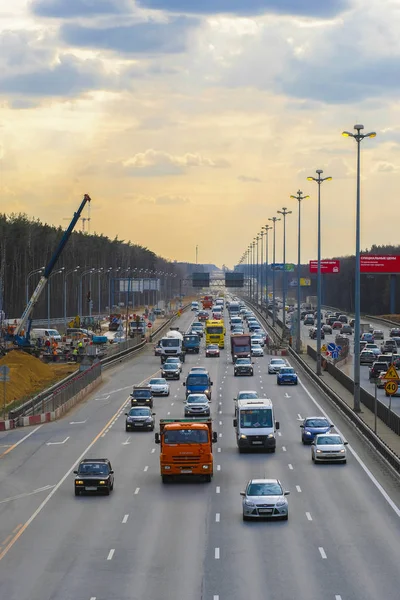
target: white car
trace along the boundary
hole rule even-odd
[[[259,334],[255,334],[251,336],[251,344],[257,344],[261,346],[262,348],[265,344],[265,341],[263,336]]]
[[[269,363],[268,368],[268,374],[275,374],[279,371],[281,367],[285,366],[289,366],[284,359],[280,358],[272,358]]]
[[[344,441],[339,434],[331,433],[327,433],[323,434],[320,434],[315,437],[311,447],[311,458],[314,463],[319,462],[340,462],[344,464],[346,463],[347,456],[346,446],[349,442]]]
[[[264,352],[262,347],[258,344],[252,344],[251,347],[251,355],[255,357],[262,357],[264,356]]]
[[[162,378],[152,378],[149,382],[150,387],[153,395],[168,396],[170,395],[170,388],[169,384],[166,379]]]

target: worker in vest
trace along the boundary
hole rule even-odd
[[[76,363],[78,359],[78,349],[76,348],[74,348],[72,352],[73,358],[73,359]]]
[[[53,356],[53,362],[56,362],[57,360],[58,353],[57,352],[57,347],[55,347],[53,346],[52,354]]]
[[[81,341],[79,341],[77,346],[78,348],[78,352],[79,354],[83,354],[84,348],[83,342]]]

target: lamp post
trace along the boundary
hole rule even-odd
[[[254,242],[256,247],[256,268],[255,272],[256,278],[256,304],[258,307],[259,297],[259,242],[260,236],[258,235],[254,238]]]
[[[356,230],[355,283],[355,316],[354,339],[354,404],[353,409],[356,413],[361,411],[360,404],[360,207],[360,166],[361,156],[360,147],[361,141],[367,138],[372,138],[376,137],[376,133],[372,132],[365,134],[360,133],[365,128],[360,123],[353,126],[356,133],[345,131],[341,134],[345,137],[353,137],[357,143],[357,181],[356,204]]]
[[[44,271],[45,267],[41,267],[38,269],[32,270],[32,271],[28,273],[26,280],[26,304],[30,303],[29,302],[29,280],[31,277],[32,276],[36,274],[41,273]]]
[[[79,315],[82,321],[83,313],[83,302],[82,298],[83,290],[83,277],[88,274],[92,274],[95,270],[94,268],[90,268],[81,273],[80,279],[79,294]],[[87,297],[89,301],[91,300],[90,293],[90,289]]]
[[[64,296],[63,300],[64,308],[64,324],[66,327],[67,323],[67,278],[69,274],[75,273],[81,268],[78,266],[73,269],[67,270],[69,271],[64,271],[64,282],[63,280],[64,288]]]
[[[281,218],[273,217],[268,219],[268,220],[273,222],[273,265],[274,265],[272,274],[273,276],[273,327],[275,327],[276,318],[275,291],[275,274],[276,252],[276,222],[281,220],[279,219]]]
[[[303,196],[301,190],[298,190],[297,195],[291,195],[290,197],[298,201],[298,253],[297,276],[297,329],[296,350],[299,354],[301,347],[301,339],[300,335],[301,331],[301,321],[300,298],[300,278],[301,256],[301,201],[305,199],[309,198],[309,195]]]
[[[265,271],[265,285],[266,291],[265,295],[266,307],[266,313],[268,314],[268,278],[269,256],[269,231],[273,229],[273,227],[267,224],[261,228],[265,231],[266,241],[265,245],[266,249]]]
[[[48,328],[50,328],[50,316],[51,296],[51,281],[52,277],[63,272],[65,269],[65,267],[63,267],[58,270],[54,272],[49,276],[47,284],[47,320]]]
[[[286,207],[283,207],[281,211],[277,211],[278,213],[283,215],[283,276],[282,280],[283,294],[283,334],[285,333],[286,321],[286,285],[287,281],[286,266],[286,216],[292,213],[292,211],[288,211]]]
[[[261,303],[260,301],[261,306],[261,310],[262,310],[263,304],[263,243],[264,233],[265,233],[263,229],[262,228],[259,234],[261,241],[261,256],[260,261],[261,265],[260,276],[260,281],[261,299]]]
[[[317,241],[318,249],[317,284],[317,364],[316,373],[319,377],[321,374],[321,320],[322,298],[321,273],[321,186],[322,182],[332,180],[331,176],[323,178],[321,176],[324,170],[316,169],[317,177],[307,177],[307,181],[315,181],[318,185],[318,200],[317,233],[318,243]]]

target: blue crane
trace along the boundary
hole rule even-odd
[[[40,297],[57,262],[74,229],[87,202],[91,202],[89,195],[85,194],[83,199],[77,211],[74,215],[70,224],[64,233],[57,248],[46,267],[44,272],[26,307],[18,324],[10,338],[16,345],[24,347],[30,346],[30,332],[32,320],[32,314],[35,306]],[[27,328],[23,336],[21,334],[27,324]]]

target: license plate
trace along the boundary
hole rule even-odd
[[[192,470],[190,469],[182,469],[181,472],[183,474],[191,474],[192,472]]]
[[[260,441],[253,441],[252,444],[261,444],[264,442]]]
[[[84,488],[86,489],[84,490],[89,491],[97,491],[97,487],[93,486],[89,486]]]
[[[143,425],[143,423],[134,423],[134,426],[137,427],[142,427]]]
[[[262,514],[272,514],[272,509],[259,509],[259,513]]]

